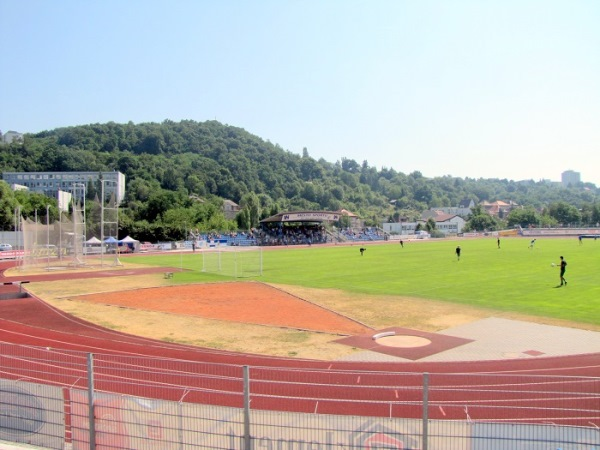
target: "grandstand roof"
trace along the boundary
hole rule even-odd
[[[340,219],[341,214],[340,212],[324,211],[294,211],[292,212],[285,212],[277,214],[265,219],[261,220],[261,223],[286,222],[313,222],[336,221]]]

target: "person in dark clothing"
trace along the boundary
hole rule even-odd
[[[566,269],[567,263],[563,256],[560,256],[560,285],[562,286],[564,282],[565,287],[567,284],[567,282],[564,276]]]
[[[457,246],[455,251],[457,258],[457,260],[460,260],[461,253],[461,249],[460,246]]]

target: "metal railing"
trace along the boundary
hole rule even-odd
[[[0,440],[22,443],[53,449],[263,449],[424,449],[428,450],[515,449],[600,449],[600,378],[477,373],[445,374],[331,370],[252,366],[193,362],[185,360],[86,353],[1,343],[0,348]]]

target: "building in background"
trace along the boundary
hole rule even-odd
[[[453,235],[462,233],[465,226],[466,222],[461,216],[452,214],[443,214],[433,217],[436,224],[436,229],[441,232],[445,235]]]
[[[59,198],[59,192],[77,192],[76,196],[88,191],[87,190],[90,184],[99,191],[97,193],[99,199],[101,192],[101,188],[99,180],[101,180],[104,187],[105,198],[109,198],[113,193],[118,204],[124,200],[125,194],[125,175],[119,171],[103,172],[89,172],[4,172],[1,177],[7,184],[24,187],[33,192],[37,192],[53,198]]]
[[[568,170],[561,173],[561,181],[563,186],[567,187],[570,185],[574,186],[579,184],[580,182],[581,184],[581,177],[580,173],[572,170]]]
[[[241,207],[236,203],[231,200],[227,199],[223,201],[223,211],[224,215],[227,220],[234,220],[239,212],[241,211]]]
[[[10,144],[14,142],[23,142],[23,134],[19,133],[15,131],[9,131],[4,134],[0,131],[0,142],[7,143],[5,144]]]
[[[427,214],[419,220],[415,222],[394,222],[382,223],[382,228],[384,232],[393,235],[409,236],[416,234],[419,227],[424,228],[429,218],[433,218],[435,222],[438,231],[445,235],[456,235],[462,233],[465,226],[466,222],[462,217],[452,214],[442,214],[432,215]]]
[[[483,201],[480,204],[486,212],[492,216],[504,219],[511,211],[519,206],[518,204],[512,201],[506,202],[499,200],[493,202]]]
[[[472,199],[466,198],[460,201],[457,207],[436,207],[422,213],[422,217],[425,221],[430,217],[434,217],[441,214],[453,215],[457,215],[466,218],[471,214],[472,210],[475,206],[475,203]]]

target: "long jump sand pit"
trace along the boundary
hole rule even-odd
[[[230,283],[211,283],[149,288],[108,293],[102,293],[78,296],[73,300],[130,308],[138,310],[146,310],[227,321],[345,335],[368,333],[370,328],[354,320],[301,299],[274,287],[256,282],[232,282]]]

